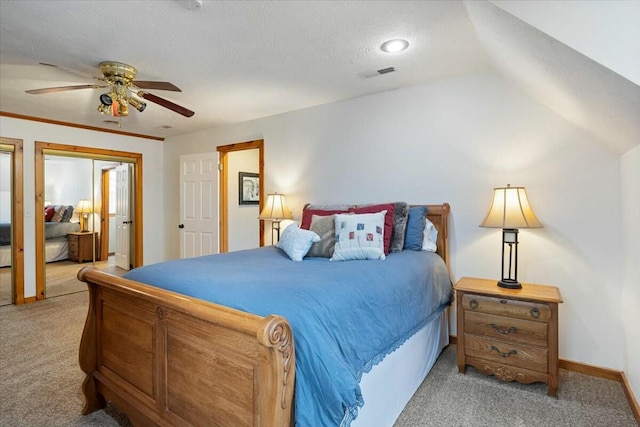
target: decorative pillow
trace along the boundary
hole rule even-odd
[[[390,248],[391,253],[401,252],[404,248],[405,234],[408,219],[409,207],[406,202],[396,202],[394,206],[393,225],[391,237]]]
[[[425,226],[423,236],[423,241],[422,250],[432,252],[437,252],[437,241],[438,231],[435,227],[432,222],[425,218]]]
[[[409,209],[404,245],[404,249],[406,250],[421,251],[423,244],[423,238],[425,227],[427,210],[426,206],[417,206]]]
[[[279,241],[276,246],[281,249],[294,261],[302,261],[303,257],[307,254],[313,243],[319,241],[320,237],[314,232],[307,230],[300,229],[296,223],[291,223],[283,232]]]
[[[55,207],[51,206],[47,206],[46,208],[45,206],[45,222],[50,222],[52,218],[55,213]]]
[[[313,215],[312,218],[310,230],[316,233],[320,237],[320,241],[313,243],[307,255],[313,257],[320,257],[331,258],[334,252],[335,242],[335,215],[325,216]]]
[[[50,222],[60,222],[66,211],[66,206],[60,205],[56,205],[55,208],[55,212],[51,218]]]
[[[310,229],[312,218],[313,215],[326,216],[333,215],[331,214],[347,213],[349,210],[335,209],[331,209],[327,210],[321,209],[312,209],[306,208],[308,209],[303,210],[302,222],[301,223],[300,228],[308,230]]]
[[[386,214],[384,221],[384,251],[385,255],[389,254],[391,240],[391,236],[393,228],[393,221],[395,205],[391,203],[384,204],[361,206],[354,208],[350,208],[349,211],[356,214],[376,213],[385,210]]]
[[[61,222],[69,222],[72,216],[74,211],[74,207],[72,206],[67,206],[63,216],[62,215]]]
[[[368,214],[339,214],[335,215],[335,228],[336,232],[334,253],[330,260],[334,261],[378,259],[383,260],[385,259],[383,234],[385,222],[385,216],[388,212],[384,211]]]

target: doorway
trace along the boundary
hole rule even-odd
[[[41,300],[47,297],[45,293],[46,272],[45,261],[45,199],[46,195],[45,180],[45,156],[58,156],[62,157],[86,159],[92,163],[91,192],[88,211],[83,213],[83,228],[77,235],[69,233],[69,247],[75,251],[82,244],[88,245],[87,254],[91,253],[90,260],[97,259],[101,248],[96,238],[103,219],[100,215],[101,197],[95,197],[94,194],[100,194],[102,185],[102,167],[115,162],[131,165],[132,192],[131,199],[132,210],[131,229],[131,266],[136,267],[142,265],[142,154],[135,153],[41,142],[36,141],[35,158],[35,174],[36,196],[35,216],[36,220],[36,300]],[[74,259],[79,259],[76,252]],[[100,166],[94,167],[98,161]],[[83,243],[79,239],[88,240]]]
[[[7,138],[0,138],[0,225],[4,230],[4,237],[0,237],[1,242],[0,246],[0,305],[24,303],[24,246],[23,223],[23,140]]]
[[[217,150],[220,154],[219,187],[219,202],[220,232],[219,241],[220,253],[229,252],[229,231],[230,215],[229,208],[233,195],[238,194],[230,190],[230,153],[251,150],[258,150],[258,181],[259,193],[258,214],[262,209],[265,201],[264,186],[264,139],[251,141],[221,146],[217,146]],[[259,247],[264,246],[264,221],[259,220]]]

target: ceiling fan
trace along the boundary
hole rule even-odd
[[[71,69],[47,63],[39,63],[43,65],[58,68],[79,75],[101,81],[101,84],[91,84],[44,88],[25,91],[34,95],[82,89],[91,89],[108,88],[109,91],[99,96],[100,104],[97,109],[101,113],[118,117],[129,116],[128,106],[130,105],[140,112],[145,111],[146,105],[143,99],[154,103],[187,117],[194,116],[194,112],[184,107],[141,89],[165,90],[177,92],[182,91],[170,82],[135,80],[137,70],[132,66],[118,62],[108,61],[98,64],[103,77],[89,76]]]

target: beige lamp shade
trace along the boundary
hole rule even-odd
[[[541,228],[542,226],[531,208],[528,200],[526,191],[524,187],[512,187],[508,184],[507,187],[499,188],[494,188],[494,193],[492,202],[488,213],[480,225],[480,227],[510,229],[535,228]]]
[[[284,194],[273,193],[275,194],[268,194],[267,201],[259,216],[259,220],[268,220],[279,221],[283,219],[289,219],[293,218],[291,212],[286,203],[286,200]]]
[[[74,210],[74,212],[78,213],[80,221],[81,232],[88,232],[87,223],[88,214],[93,213],[93,209],[92,205],[90,201],[85,199],[81,199],[78,204]]]
[[[90,201],[85,199],[81,199],[78,204],[74,210],[74,212],[81,214],[85,214],[92,213],[93,209]]]

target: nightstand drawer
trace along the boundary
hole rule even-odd
[[[551,312],[550,307],[546,304],[536,303],[511,299],[501,298],[497,298],[480,295],[464,294],[462,300],[462,307],[466,310],[471,310],[484,313],[514,317],[543,322],[548,322],[551,317]]]
[[[543,347],[547,347],[548,343],[548,325],[545,323],[493,315],[471,311],[465,311],[464,329],[465,333],[493,338],[508,342],[516,342]]]
[[[465,333],[465,355],[487,360],[544,373],[548,372],[548,350],[545,348],[533,347],[478,337]]]

